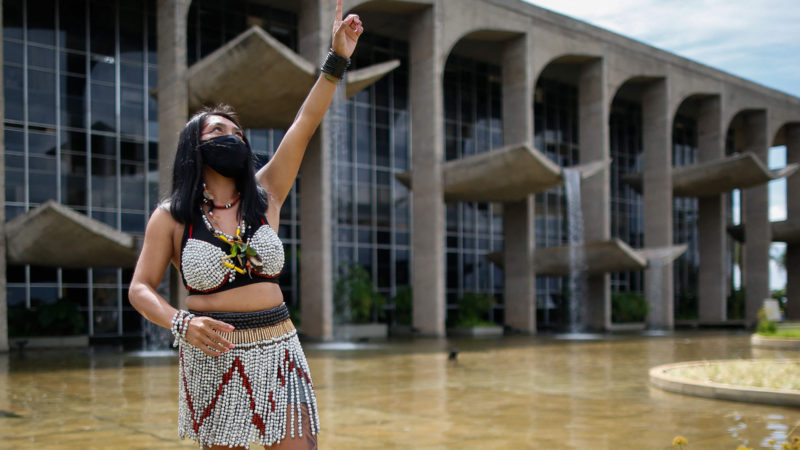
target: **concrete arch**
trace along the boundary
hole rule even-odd
[[[379,0],[343,0],[343,11],[347,12],[350,11],[356,12],[367,11],[376,11],[403,15],[408,14],[412,14],[421,10],[432,6],[436,0],[415,0],[411,1],[405,0],[395,0],[391,2],[387,2]]]
[[[767,136],[771,138],[771,146],[776,146],[787,145],[787,138],[786,134],[789,128],[794,127],[800,127],[800,121],[786,121],[775,125],[777,130]]]
[[[768,111],[763,102],[753,98],[749,95],[742,95],[743,92],[726,90],[723,95],[723,99],[724,105],[722,117],[723,122],[726,126],[726,130],[730,128],[730,125],[736,117],[745,112]]]
[[[721,97],[723,92],[719,82],[713,79],[696,77],[698,76],[682,67],[670,65],[667,79],[669,92],[669,106],[670,114],[674,117],[678,110],[684,103],[688,99],[698,95],[705,95]]]
[[[714,134],[721,134],[722,124],[720,120],[720,108],[721,97],[718,93],[708,92],[701,93],[700,92],[690,94],[681,98],[674,99],[671,95],[670,115],[671,125],[674,129],[676,119],[679,113],[683,112],[692,116],[708,130],[719,130]],[[717,137],[718,145],[724,145],[723,135]]]
[[[552,69],[557,66],[561,66],[568,67],[570,72],[571,70],[580,71],[585,64],[595,62],[602,60],[602,55],[598,55],[579,53],[565,53],[551,58],[534,73],[534,87],[545,73],[548,69]]]
[[[440,46],[442,50],[441,54],[445,60],[460,41],[469,36],[476,40],[483,41],[501,41],[510,39],[527,33],[531,25],[530,20],[508,9],[493,5],[477,0],[444,0],[439,2],[441,10],[439,13],[443,23]]]
[[[451,42],[448,47],[443,47],[443,51],[442,55],[445,63],[454,52],[458,49],[459,45],[470,40],[470,48],[477,54],[485,52],[491,48],[502,49],[510,42],[519,38],[524,37],[524,33],[505,30],[482,28],[473,30],[461,36],[458,40]],[[492,55],[493,56],[500,57],[499,52]]]
[[[797,111],[787,110],[780,108],[770,108],[768,111],[768,124],[767,135],[773,145],[784,145],[782,144],[777,144],[779,138],[782,138],[786,127],[793,124],[800,124],[800,107]]]
[[[621,95],[631,96],[640,99],[645,89],[654,83],[662,82],[666,82],[666,77],[662,76],[646,75],[636,75],[630,77],[619,83],[608,83],[616,88],[612,90],[609,86],[609,93],[614,93],[608,96],[609,102],[608,107],[610,108],[615,100]]]
[[[666,69],[658,66],[654,67],[651,61],[644,61],[631,58],[627,58],[623,55],[619,55],[611,53],[606,56],[608,77],[608,92],[614,94],[611,98],[615,97],[622,87],[632,82],[638,83],[668,79],[668,74]]]
[[[683,109],[687,107],[691,107],[692,103],[697,103],[709,100],[720,100],[720,94],[709,92],[698,92],[690,94],[678,99],[674,102],[676,106],[671,110],[671,114],[674,123],[675,116]]]
[[[750,115],[763,114],[768,117],[767,110],[764,108],[751,107],[753,108],[743,108],[736,111],[728,117],[723,119],[724,128],[724,132],[726,136],[730,133],[732,128],[736,134],[736,129],[743,129],[745,118]],[[739,144],[743,142],[740,138],[736,137],[734,145]],[[737,153],[744,149],[738,147],[734,149]]]

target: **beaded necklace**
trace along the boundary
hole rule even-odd
[[[263,263],[257,253],[250,245],[250,237],[246,242],[243,238],[247,226],[244,217],[237,227],[235,236],[229,235],[220,230],[215,229],[210,222],[201,206],[201,216],[207,229],[219,239],[230,245],[230,253],[222,258],[222,264],[232,270],[230,280],[233,281],[236,273],[243,274],[247,273],[251,278],[253,269],[262,267]]]
[[[208,230],[210,232],[219,238],[221,236],[232,242],[238,240],[241,233],[243,233],[246,229],[246,223],[243,217],[237,228],[234,236],[229,235],[220,230],[215,229],[209,220],[209,219],[207,214],[201,205],[200,208],[201,214],[204,224]]]

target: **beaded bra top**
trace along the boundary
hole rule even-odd
[[[237,229],[236,236],[231,236],[214,229],[202,212],[193,216],[193,221],[186,226],[183,234],[180,267],[183,281],[190,294],[195,295],[209,294],[259,282],[277,282],[284,265],[284,249],[280,239],[272,228],[262,219],[262,224],[251,233],[251,227],[243,221]]]

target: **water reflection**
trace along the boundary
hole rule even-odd
[[[799,357],[786,351],[750,350],[747,334],[677,333],[664,337],[632,336],[606,336],[588,341],[522,337],[493,340],[414,340],[349,345],[331,344],[305,346],[318,395],[323,429],[320,448],[570,448],[669,448],[674,435],[686,435],[692,448],[768,447],[768,440],[785,441],[800,419],[800,409],[729,402],[678,395],[648,386],[648,368],[672,362],[707,359]],[[30,352],[0,355],[0,435],[6,448],[110,448],[161,448],[193,447],[176,439],[176,360],[173,353],[125,353],[118,349],[93,349],[84,351]],[[451,348],[460,349],[456,361],[447,359]]]

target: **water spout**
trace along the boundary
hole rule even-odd
[[[584,246],[584,232],[581,202],[581,175],[579,171],[570,169],[564,169],[563,174],[565,185],[567,209],[568,240],[569,248],[569,279],[568,283],[569,291],[569,321],[568,328],[570,333],[577,333],[583,331],[585,315],[583,312],[585,295],[587,283],[586,274],[586,264]]]
[[[144,320],[144,327],[142,349],[147,352],[154,352],[172,349],[172,343],[174,339],[170,330],[166,329],[147,320]]]

